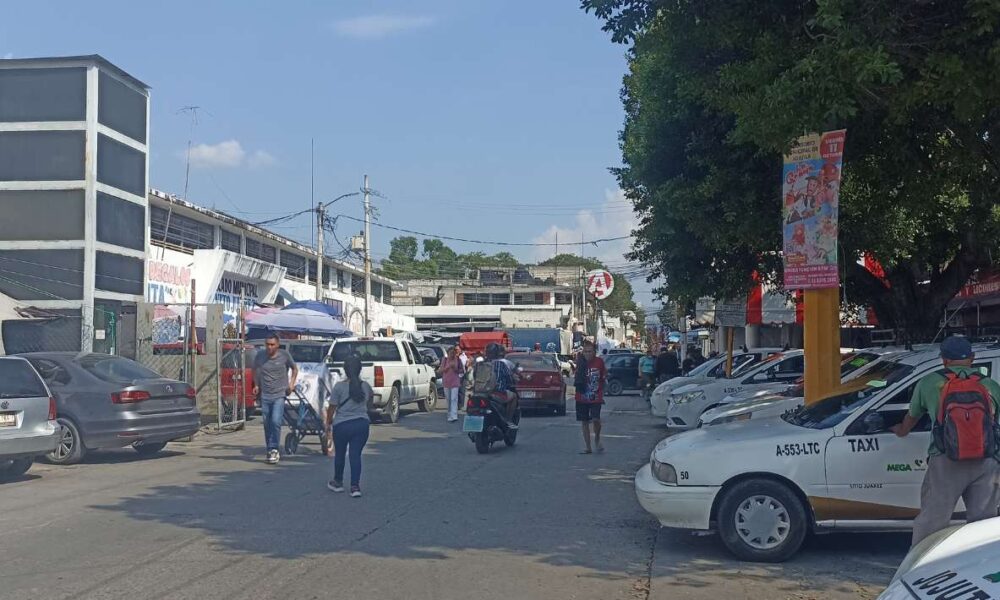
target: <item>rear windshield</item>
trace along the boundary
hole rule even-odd
[[[292,345],[287,349],[295,362],[312,363],[318,363],[323,362],[329,351],[330,345]]]
[[[540,354],[511,354],[506,357],[517,365],[525,369],[534,370],[542,369],[559,370],[559,365],[554,355]]]
[[[81,357],[75,361],[88,372],[101,380],[112,383],[130,383],[137,380],[152,379],[160,379],[162,376],[134,361],[119,357],[92,354]]]
[[[30,365],[24,360],[0,360],[0,398],[33,397],[44,397],[48,395],[42,382]]]
[[[896,362],[888,362],[874,369],[857,380],[842,385],[840,389],[841,393],[822,399],[816,403],[785,414],[782,418],[789,423],[813,429],[828,429],[840,423],[883,389],[901,380],[912,372],[915,367]]]
[[[343,362],[350,354],[357,353],[364,362],[402,362],[398,347],[394,341],[347,341],[335,343],[331,354],[332,362]]]

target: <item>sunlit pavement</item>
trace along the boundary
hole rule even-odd
[[[492,599],[731,598],[871,598],[884,586],[906,549],[906,537],[881,535],[817,537],[798,558],[783,565],[745,565],[732,560],[715,537],[659,529],[635,502],[630,479],[664,431],[636,395],[610,399],[606,421],[606,454],[580,455],[581,438],[571,410],[567,417],[533,416],[523,421],[517,445],[481,457],[456,425],[446,424],[444,413],[406,413],[398,425],[375,425],[365,457],[362,500],[331,493],[325,487],[331,463],[310,440],[275,467],[263,464],[259,420],[239,433],[199,436],[193,443],[171,444],[161,456],[143,460],[131,450],[97,452],[75,467],[34,466],[26,479],[0,486],[0,598],[225,598]]]

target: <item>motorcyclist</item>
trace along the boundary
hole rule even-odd
[[[507,411],[504,419],[513,426],[511,421],[517,406],[516,381],[516,371],[512,362],[505,358],[506,350],[501,344],[494,342],[487,345],[485,352],[486,360],[491,363],[496,384],[493,395],[504,403]]]

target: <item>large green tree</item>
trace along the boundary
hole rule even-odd
[[[622,139],[624,167],[616,173],[641,218],[633,255],[650,265],[673,297],[734,296],[749,288],[751,271],[780,282],[780,156],[801,133],[836,128],[848,129],[841,203],[841,260],[849,299],[873,305],[883,323],[922,337],[934,331],[946,304],[976,270],[991,263],[1000,233],[1000,211],[995,197],[1000,185],[1000,85],[1000,3],[996,0],[937,1],[913,0],[584,0],[583,7],[598,14],[616,41],[630,44],[630,68],[622,92],[627,114]],[[883,281],[857,264],[860,254],[869,253],[886,269]]]

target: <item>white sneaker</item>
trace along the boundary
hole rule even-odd
[[[280,459],[280,453],[276,450],[270,450],[267,455],[266,460],[267,464],[277,464]]]

